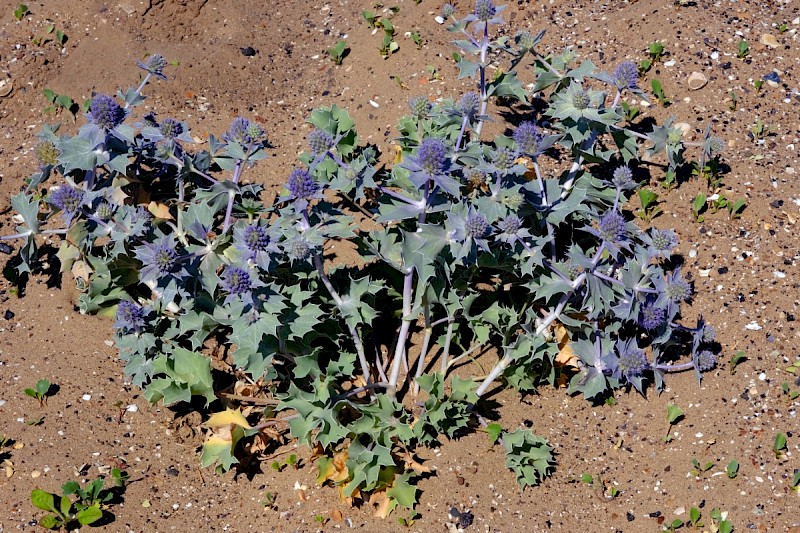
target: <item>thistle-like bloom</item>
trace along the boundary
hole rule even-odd
[[[87,117],[90,122],[107,131],[112,130],[123,122],[126,116],[125,110],[110,96],[103,94],[97,94],[91,101]]]
[[[240,144],[242,146],[248,146],[258,141],[263,134],[263,130],[256,124],[252,123],[246,118],[239,116],[233,120],[227,132],[223,135],[223,139],[227,142]]]
[[[523,30],[518,32],[515,36],[515,41],[518,46],[521,50],[528,50],[532,49],[535,45],[535,40],[533,35],[529,32]]]
[[[522,221],[516,214],[512,214],[497,222],[497,227],[501,233],[509,235],[516,235],[522,226]]]
[[[242,239],[247,249],[254,253],[266,251],[268,249],[270,242],[270,238],[265,228],[257,224],[247,225],[243,231]]]
[[[293,239],[285,244],[285,250],[292,261],[301,261],[306,259],[309,257],[311,250],[308,241],[302,237],[298,237]]]
[[[142,262],[142,267],[140,271],[140,279],[142,283],[153,282],[168,277],[182,279],[188,274],[182,266],[180,257],[176,249],[177,245],[174,237],[165,235],[156,239],[152,242],[146,242],[141,246],[134,249],[134,253],[138,260]]]
[[[489,228],[487,219],[481,214],[470,212],[465,223],[465,229],[467,236],[468,236],[474,239],[479,239],[485,236]]]
[[[95,213],[97,217],[103,220],[108,220],[113,216],[114,212],[114,207],[110,203],[106,201],[102,201],[95,210]]]
[[[591,100],[587,92],[583,90],[578,90],[572,94],[571,99],[571,103],[574,108],[581,111],[586,109],[591,105]]]
[[[675,271],[665,277],[664,294],[670,302],[677,303],[687,301],[692,295],[691,284],[682,277],[679,270]]]
[[[311,153],[315,155],[324,154],[333,147],[333,138],[327,131],[316,129],[310,133],[308,139],[308,143]]]
[[[633,377],[637,377],[642,375],[649,365],[646,357],[644,351],[639,348],[632,340],[627,342],[618,343],[617,347],[618,355],[618,370],[629,380]]]
[[[473,189],[478,189],[486,183],[486,175],[481,171],[477,169],[473,168],[465,168],[463,171],[463,175],[465,180],[469,185]]]
[[[444,143],[440,140],[436,138],[428,138],[423,141],[417,152],[416,161],[424,173],[431,177],[441,173],[445,170],[446,164],[446,149]]]
[[[512,150],[505,147],[501,147],[494,151],[492,155],[492,165],[500,174],[506,174],[513,166],[516,159],[516,153]]]
[[[716,331],[714,327],[708,324],[704,324],[702,332],[702,342],[711,343],[716,340]]]
[[[604,240],[608,242],[617,244],[621,242],[625,239],[627,232],[626,223],[624,217],[615,210],[610,210],[601,218],[599,224],[598,235]]]
[[[312,178],[309,172],[304,169],[294,169],[290,175],[286,186],[290,193],[291,198],[295,199],[308,201],[316,197],[319,190],[319,185]]]
[[[620,91],[627,89],[631,90],[636,88],[638,83],[638,71],[636,65],[630,61],[622,61],[617,67],[613,76],[614,83]]]
[[[522,153],[535,157],[540,154],[540,147],[544,136],[539,132],[536,124],[530,121],[525,121],[520,124],[513,134],[513,138]]]
[[[662,308],[657,306],[655,301],[650,301],[643,304],[640,310],[639,325],[648,330],[656,329],[664,323],[665,319],[665,310]]]
[[[141,333],[145,325],[145,317],[147,314],[147,310],[134,302],[127,300],[122,300],[118,304],[113,327],[119,334],[134,333]]]
[[[705,372],[710,370],[714,368],[717,363],[717,359],[716,355],[712,352],[707,350],[703,350],[698,353],[696,357],[696,361],[697,369],[701,372]]]
[[[58,159],[61,153],[51,141],[42,141],[35,146],[34,153],[41,166],[54,166],[58,164]]]
[[[137,66],[138,66],[147,72],[161,79],[166,80],[166,76],[161,71],[167,66],[167,62],[163,56],[159,54],[152,54],[144,61],[137,61]]]
[[[464,116],[471,120],[475,118],[479,112],[480,108],[481,100],[480,96],[475,92],[467,92],[460,98],[458,106]]]
[[[181,122],[171,118],[167,118],[160,124],[159,129],[160,133],[167,139],[174,139],[180,135],[184,132],[184,128]]]
[[[497,9],[492,1],[493,0],[477,0],[475,6],[475,16],[479,21],[486,22],[494,18],[497,13]]]
[[[633,181],[633,175],[631,170],[626,164],[618,167],[613,171],[612,178],[612,184],[617,188],[622,190],[630,188],[635,185]]]
[[[228,266],[225,270],[222,276],[222,289],[230,296],[240,296],[251,293],[252,285],[251,277],[248,271],[242,268],[232,266]]]
[[[62,214],[67,224],[71,222],[72,218],[76,215],[83,204],[84,200],[84,191],[65,184],[60,186],[52,191],[47,198],[47,202],[53,205],[63,212]]]
[[[725,147],[725,143],[723,139],[717,136],[711,136],[707,139],[706,144],[707,150],[710,157],[714,157],[720,155]]]
[[[670,229],[669,230],[653,229],[650,238],[653,249],[660,254],[667,254],[671,252],[671,250],[677,246],[677,237],[674,231]]]
[[[409,101],[409,107],[413,115],[418,118],[422,118],[427,117],[431,109],[431,104],[426,97],[422,96],[412,97]]]
[[[446,20],[454,14],[456,10],[454,5],[450,3],[447,3],[442,6],[441,13],[442,18]]]

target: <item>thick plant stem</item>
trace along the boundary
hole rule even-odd
[[[420,354],[417,363],[414,379],[413,393],[415,397],[419,392],[419,384],[417,380],[423,373],[425,366],[425,359],[428,351],[433,329],[430,318],[430,307],[426,299],[424,305],[424,309],[425,331]]]
[[[489,45],[488,30],[488,22],[485,22],[483,26],[483,38],[481,46],[481,55],[479,71],[480,75],[480,88],[481,102],[480,115],[482,116],[486,115],[488,104],[488,99],[486,87],[486,59]],[[481,133],[483,125],[483,120],[479,120],[475,130],[476,140],[480,140]]]
[[[229,193],[228,204],[227,204],[225,217],[223,225],[223,234],[227,232],[230,226],[231,215],[236,193],[232,189]],[[242,170],[244,162],[243,160],[237,160],[233,175],[232,182],[234,185],[238,184]]]
[[[390,386],[387,389],[387,394],[392,399],[396,399],[397,385],[408,336],[412,320],[410,315],[413,301],[413,268],[406,273],[404,280],[403,299],[403,311],[402,322],[396,345],[389,376],[389,382]]]
[[[364,380],[368,384],[371,382],[369,366],[367,361],[363,344],[355,327],[348,324],[348,329],[356,349]],[[333,299],[338,308],[342,311],[343,300],[333,286],[329,278],[324,270],[321,254],[315,254],[313,258],[313,262],[319,276],[327,290]]]
[[[451,343],[452,336],[454,327],[454,321],[449,321],[445,339],[445,343],[443,347],[441,363],[440,372],[445,373],[449,366],[449,362],[448,362]]]

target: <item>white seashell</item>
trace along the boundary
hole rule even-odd
[[[698,90],[705,86],[708,82],[707,78],[704,74],[700,72],[694,71],[689,76],[687,80],[687,84],[691,90]]]

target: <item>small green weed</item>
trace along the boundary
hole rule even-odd
[[[788,450],[787,443],[787,437],[785,433],[779,433],[775,435],[773,446],[773,450],[777,459],[782,458]]]
[[[34,388],[26,388],[24,391],[25,395],[36,399],[39,401],[40,407],[45,405],[46,401],[51,389],[52,385],[49,380],[43,380],[38,380]]]
[[[636,214],[643,222],[648,223],[655,217],[663,211],[658,206],[658,194],[651,190],[642,188],[638,192],[641,207],[636,212]]]
[[[748,43],[743,39],[738,42],[737,47],[737,55],[740,59],[744,59],[749,55],[750,51]]]
[[[13,10],[13,15],[17,21],[21,21],[26,15],[30,13],[27,5],[21,3]]]
[[[733,479],[737,477],[740,467],[739,463],[736,459],[732,459],[726,466],[725,471],[728,478]]]
[[[707,196],[703,193],[699,193],[692,199],[691,208],[692,214],[696,222],[703,222],[705,217],[701,214],[707,209]]]
[[[736,367],[743,362],[747,360],[746,352],[742,350],[738,350],[731,358],[728,363],[730,370],[731,375],[734,375],[736,371]]]
[[[661,439],[665,442],[671,442],[672,438],[673,438],[670,434],[673,426],[677,423],[684,418],[684,413],[677,405],[673,404],[667,404],[667,415],[668,429],[666,435]]]
[[[666,96],[664,92],[663,87],[659,79],[652,79],[651,84],[652,92],[659,102],[663,107],[668,107],[671,102]]]
[[[333,60],[336,65],[341,65],[344,58],[348,54],[349,48],[345,40],[340,40],[333,46],[327,50],[329,57]]]

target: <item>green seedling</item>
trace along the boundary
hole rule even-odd
[[[31,426],[38,426],[42,424],[43,424],[44,418],[45,417],[38,417],[40,418],[30,420],[25,422],[26,425]]]
[[[698,193],[698,195],[693,198],[691,206],[692,214],[696,222],[703,222],[704,218],[701,213],[705,212],[707,205],[707,196],[703,193]]]
[[[744,350],[739,350],[732,356],[728,363],[729,365],[731,375],[735,374],[737,366],[743,362],[747,360],[746,353]]]
[[[384,19],[382,19],[376,23],[376,25],[382,27],[384,31],[383,38],[379,50],[382,57],[386,59],[392,54],[396,52],[399,48],[399,44],[394,39],[395,30],[391,23]]]
[[[683,520],[676,518],[669,525],[664,527],[663,531],[668,531],[673,532],[681,528],[685,525]]]
[[[725,471],[728,478],[733,479],[737,477],[740,466],[738,461],[735,459],[729,462],[726,466]]]
[[[387,9],[389,9],[389,17],[393,16],[399,12],[400,8],[399,6],[391,6]]]
[[[750,127],[750,132],[754,140],[759,140],[763,139],[770,134],[770,130],[769,126],[765,125],[761,119],[762,118],[757,118],[756,122]]]
[[[737,55],[740,59],[744,59],[749,55],[750,51],[748,43],[744,40],[740,40],[737,46]]]
[[[405,527],[411,527],[421,515],[413,511],[408,517],[402,517],[402,516],[397,519],[399,524]]]
[[[14,441],[12,438],[4,436],[5,435],[0,435],[0,449],[13,445]]]
[[[324,515],[320,514],[316,514],[314,518],[314,520],[318,523],[322,525],[326,523],[327,522],[327,518]]]
[[[693,458],[691,462],[694,468],[690,472],[694,477],[698,477],[702,473],[706,472],[712,468],[713,468],[714,464],[713,462],[709,461],[702,465],[700,463],[696,458]]]
[[[790,373],[794,375],[796,375],[800,374],[800,359],[799,359],[795,361],[790,365],[784,369],[785,371]]]
[[[674,170],[670,169],[665,172],[664,177],[660,183],[663,188],[668,191],[672,189],[677,183],[677,174]]]
[[[800,391],[790,389],[790,386],[788,382],[783,382],[782,385],[782,389],[784,393],[785,394],[789,396],[790,400],[794,400],[800,396]]]
[[[24,4],[20,3],[13,11],[13,15],[17,21],[21,21],[29,12],[28,6]]]
[[[275,503],[277,498],[277,494],[272,492],[266,492],[264,498],[260,501],[264,508],[269,509],[273,511],[277,509]]]
[[[376,28],[376,22],[378,19],[377,15],[373,12],[369,10],[363,10],[361,13],[362,18],[365,20],[369,28]]]
[[[47,380],[38,380],[34,388],[27,388],[23,391],[26,395],[36,399],[39,401],[40,407],[45,405],[48,396],[51,388],[51,383]]]
[[[800,492],[800,469],[795,469],[794,471],[792,480],[791,485],[791,489],[796,492]]]
[[[593,477],[590,473],[585,473],[581,475],[580,481],[588,485],[593,486],[597,484],[601,490],[604,497],[611,499],[615,498],[620,494],[620,490],[615,486],[605,481],[599,476]]]
[[[435,67],[431,65],[427,65],[426,67],[426,71],[428,75],[428,78],[430,81],[441,80],[443,79],[436,68]]]
[[[722,518],[722,514],[719,508],[713,508],[709,514],[712,520],[715,522],[712,527],[712,531],[716,530],[719,533],[731,533],[733,530],[733,526],[731,521]]]
[[[788,451],[787,444],[787,437],[785,433],[779,433],[775,435],[773,446],[773,450],[777,459],[782,458],[784,454]]]
[[[670,434],[673,426],[677,423],[684,418],[684,413],[679,407],[674,404],[667,404],[667,415],[668,429],[666,435],[661,439],[665,442],[671,442],[672,438],[673,438]]]
[[[45,28],[45,32],[41,36],[32,38],[32,42],[37,46],[41,46],[51,41],[55,43],[60,47],[63,47],[68,38],[61,30],[57,29],[54,24],[50,24]]]
[[[333,46],[327,50],[329,57],[333,60],[336,65],[341,65],[344,58],[349,50],[349,48],[345,40],[340,40]]]
[[[502,426],[496,423],[492,423],[487,425],[485,429],[489,437],[490,442],[493,446],[498,441],[503,431]]]
[[[73,116],[73,120],[81,109],[78,105],[72,98],[65,94],[59,94],[52,90],[47,88],[43,89],[43,94],[48,102],[49,104],[42,109],[46,114],[55,113],[64,110],[69,111]]]
[[[298,469],[300,465],[298,458],[295,454],[290,454],[285,461],[281,462],[275,461],[271,464],[271,468],[277,472],[281,472],[288,466]]]
[[[778,30],[781,33],[785,33],[787,30],[788,32],[788,24],[786,23],[781,23],[781,24],[777,26]]]
[[[84,487],[75,481],[69,481],[62,486],[62,492],[61,496],[38,489],[33,490],[31,494],[31,501],[34,506],[51,513],[39,519],[38,525],[46,529],[76,529],[81,526],[94,524],[103,518],[105,512],[114,517],[105,508],[119,499],[129,476],[116,468],[111,471],[115,486],[105,490],[103,478],[98,478]],[[71,496],[77,497],[74,501]]]
[[[661,209],[658,205],[658,194],[648,189],[643,189],[638,190],[638,195],[640,200],[641,206],[637,211],[636,214],[640,219],[646,223],[648,223],[656,216],[661,213]]]
[[[666,96],[663,90],[661,82],[657,79],[652,79],[651,84],[652,92],[662,106],[666,107],[670,105],[670,100]]]
[[[422,47],[422,39],[419,33],[417,32],[413,32],[409,35],[413,43],[414,42],[417,47],[417,49],[421,49]]]
[[[647,49],[648,54],[648,58],[642,60],[639,66],[639,71],[641,75],[647,72],[651,69],[653,64],[661,60],[665,50],[663,43],[657,41],[650,44]]]
[[[757,79],[753,81],[753,85],[756,90],[759,91],[761,90],[764,84],[764,80],[762,79]]]
[[[735,92],[730,90],[729,95],[729,101],[730,99],[729,106],[728,106],[731,111],[735,111],[737,108],[738,102],[738,98]]]
[[[701,518],[701,514],[700,510],[696,507],[691,507],[689,513],[689,523],[695,528],[704,526],[700,520]]]
[[[625,121],[631,125],[640,112],[640,108],[631,106],[627,102],[623,102],[621,105],[623,112]]]
[[[714,191],[721,187],[723,180],[723,174],[718,157],[713,157],[705,162],[702,168],[700,168],[700,164],[696,161],[692,161],[692,175],[702,180],[706,180],[709,191]]]

